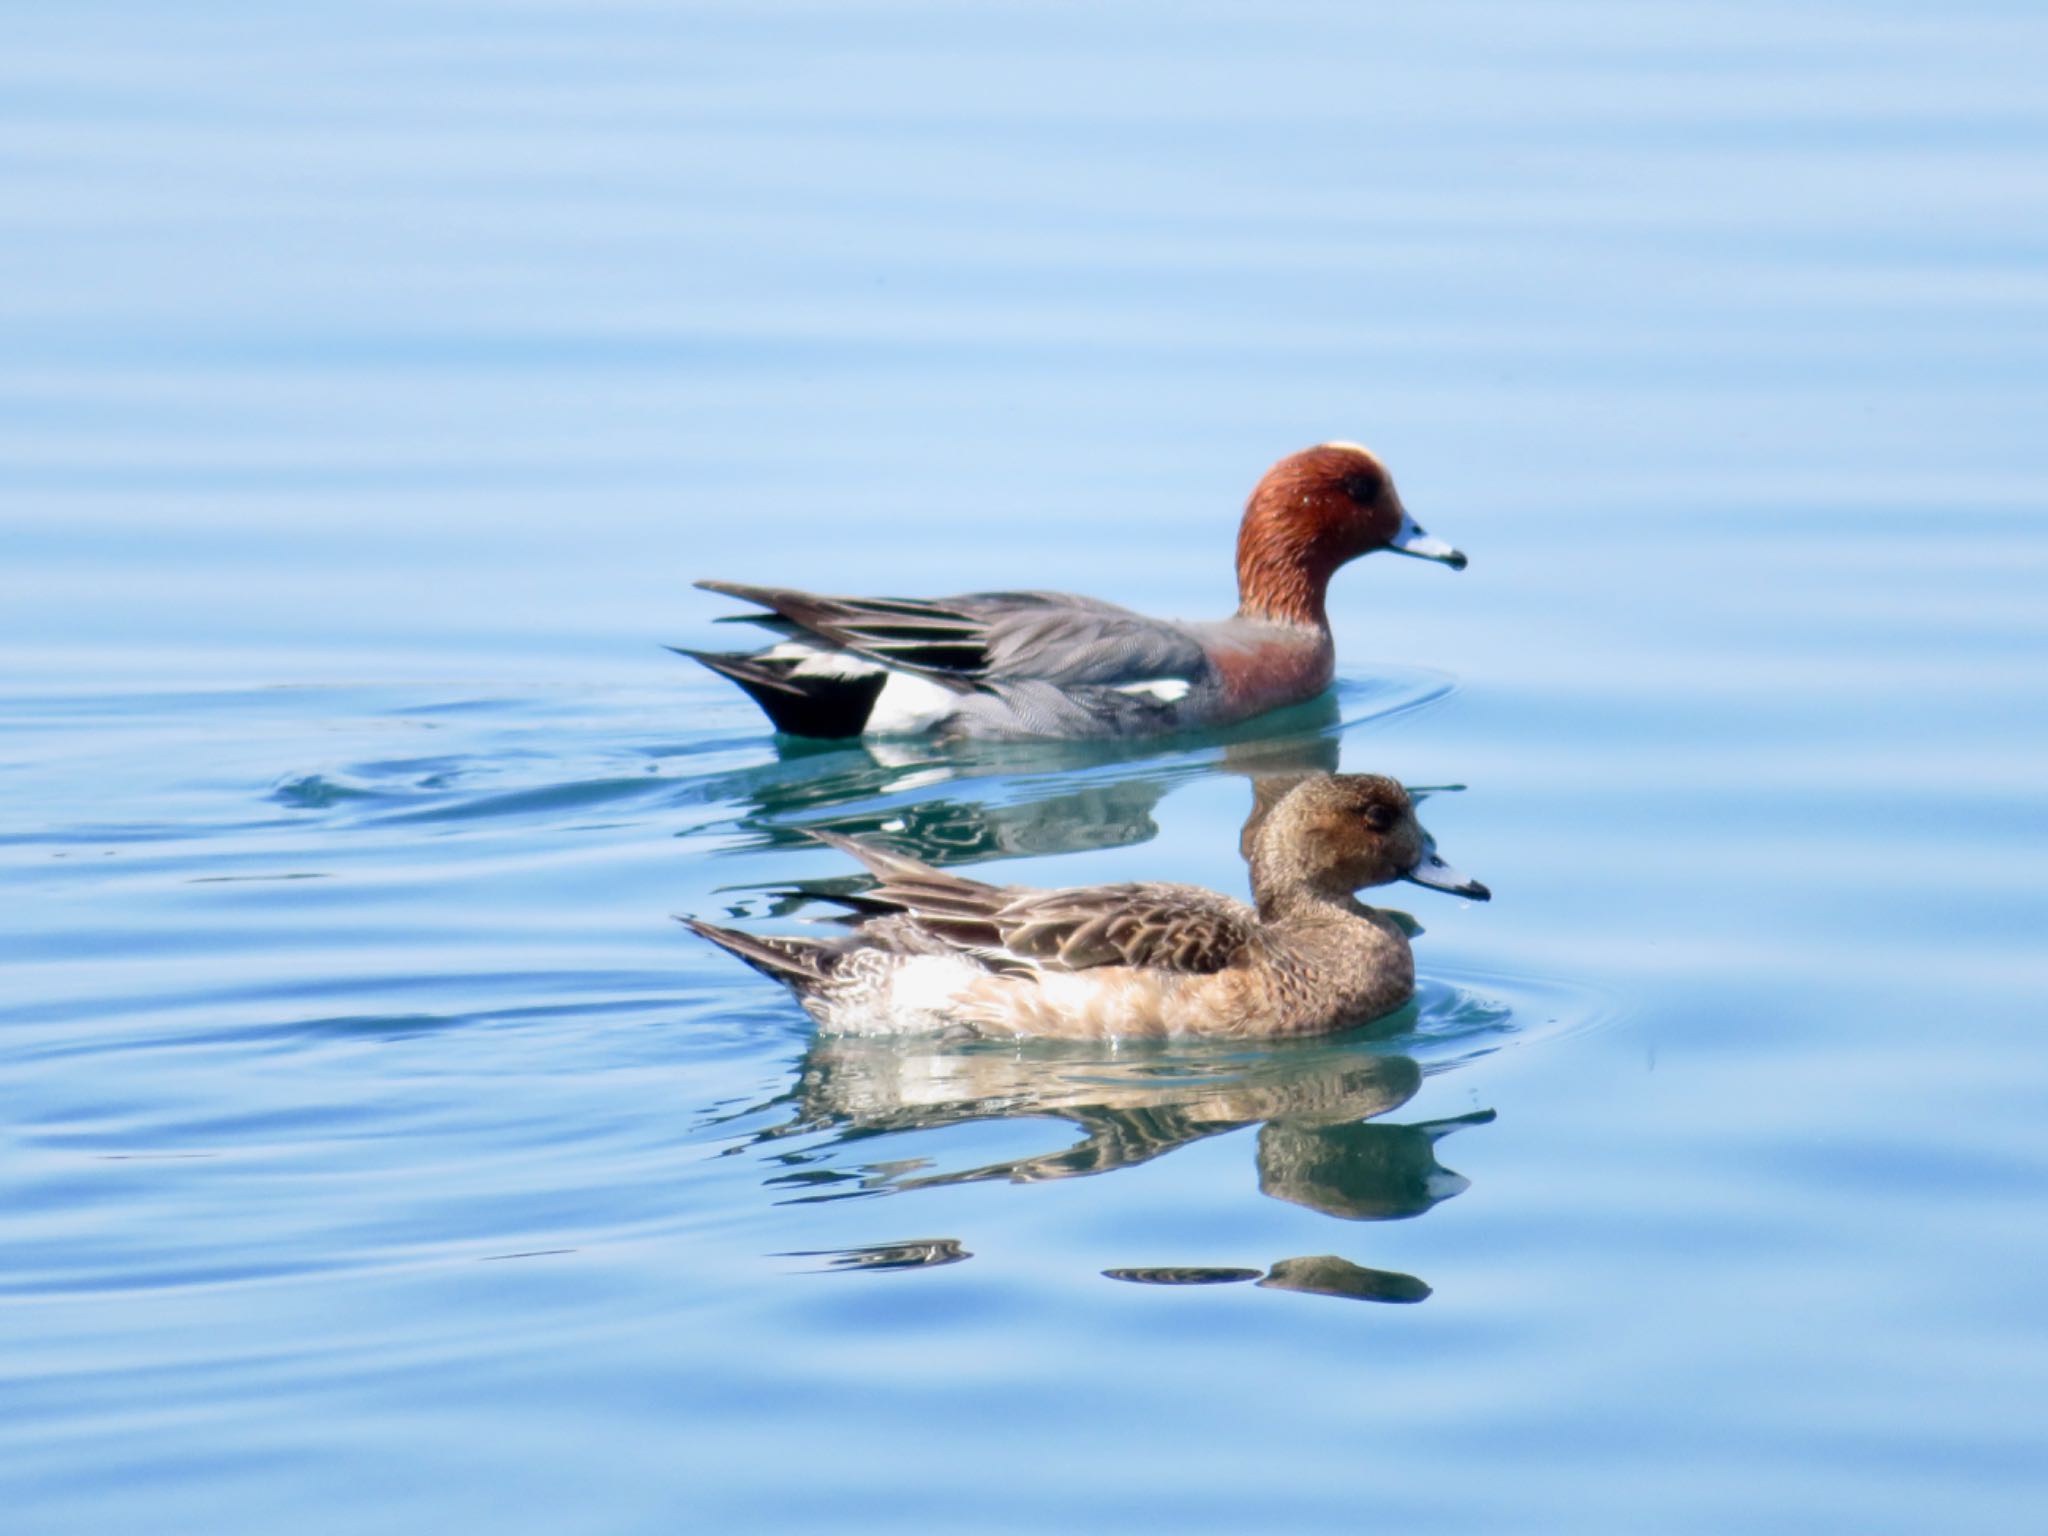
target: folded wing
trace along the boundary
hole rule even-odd
[[[818,833],[819,839],[861,861],[877,878],[877,885],[861,897],[864,903],[910,916],[922,929],[992,961],[1027,964],[1041,969],[1082,970],[1103,966],[1127,966],[1193,974],[1219,972],[1245,956],[1256,941],[1257,917],[1246,905],[1198,887],[1160,883],[1132,883],[1045,891],[988,885],[948,873],[910,857],[835,834]]]
[[[747,618],[789,639],[811,641],[892,668],[915,672],[961,690],[1023,680],[1115,687],[1170,679],[1199,680],[1210,665],[1199,644],[1184,628],[1096,600],[1049,592],[992,592],[938,599],[856,598],[704,580],[697,586],[754,604],[767,612]]]

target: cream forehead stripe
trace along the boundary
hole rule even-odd
[[[1333,440],[1318,445],[1323,448],[1355,452],[1370,458],[1376,457],[1370,450],[1363,445],[1355,442],[1340,440]]]

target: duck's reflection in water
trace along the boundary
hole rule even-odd
[[[1451,1132],[1469,1125],[1490,1123],[1495,1112],[1487,1110],[1451,1118],[1410,1124],[1357,1124],[1309,1126],[1278,1120],[1260,1127],[1257,1156],[1262,1192],[1330,1215],[1352,1220],[1388,1220],[1418,1215],[1469,1187],[1469,1180],[1436,1162],[1435,1144]]]
[[[1454,1130],[1492,1120],[1492,1111],[1404,1124],[1378,1120],[1408,1102],[1422,1086],[1421,1065],[1366,1034],[1331,1041],[1289,1042],[1254,1051],[1169,1046],[1119,1050],[1103,1046],[955,1044],[918,1040],[819,1037],[807,1048],[790,1091],[742,1114],[782,1116],[729,1150],[768,1156],[778,1169],[766,1182],[792,1203],[839,1200],[990,1181],[1023,1184],[1107,1173],[1148,1162],[1196,1141],[1257,1125],[1255,1155],[1261,1192],[1343,1220],[1376,1221],[1416,1216],[1467,1188],[1467,1180],[1437,1162],[1437,1142]],[[1422,1281],[1324,1256],[1283,1259],[1263,1270],[1186,1266],[1113,1269],[1112,1278],[1160,1285],[1255,1280],[1266,1287],[1385,1301],[1416,1301],[1430,1293]],[[1078,1129],[1081,1138],[1057,1149],[947,1169],[922,1156],[861,1160],[861,1145],[879,1138],[992,1120],[1056,1120]],[[968,1256],[955,1239],[922,1239],[798,1256],[823,1259],[833,1268],[900,1269],[955,1262]]]
[[[973,1256],[955,1238],[915,1239],[838,1250],[799,1250],[778,1255],[790,1258],[816,1258],[824,1261],[820,1268],[876,1271],[935,1267],[959,1262]]]
[[[1432,1289],[1416,1277],[1392,1271],[1370,1269],[1333,1255],[1281,1259],[1268,1270],[1194,1266],[1115,1268],[1103,1271],[1106,1278],[1135,1283],[1168,1286],[1214,1285],[1250,1281],[1262,1287],[1380,1302],[1411,1303],[1427,1299]]]
[[[1136,845],[1157,836],[1154,810],[1173,787],[1219,770],[1277,784],[1271,793],[1255,788],[1254,818],[1301,775],[1337,770],[1342,722],[1336,695],[1328,695],[1260,724],[1261,728],[1144,750],[1130,743],[989,743],[951,747],[933,743],[880,741],[849,747],[779,741],[782,761],[732,776],[715,794],[738,802],[744,847],[813,847],[810,829],[884,838],[891,846],[932,863],[954,865],[991,859]],[[939,786],[1001,779],[999,798],[928,793]]]

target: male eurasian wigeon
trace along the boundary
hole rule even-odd
[[[1383,1016],[1412,996],[1414,975],[1410,943],[1400,923],[1354,899],[1358,889],[1406,878],[1483,901],[1491,893],[1443,863],[1398,782],[1375,775],[1318,775],[1293,788],[1267,816],[1257,836],[1250,867],[1255,907],[1196,886],[1136,883],[1045,891],[983,884],[850,838],[818,834],[868,867],[880,884],[844,901],[866,917],[850,935],[834,940],[751,935],[684,918],[692,930],[793,989],[803,1006],[829,1031],[870,1034],[958,1031],[994,1037],[1287,1037],[1335,1031]]]
[[[1380,548],[1464,568],[1466,556],[1423,531],[1408,515],[1383,464],[1363,446],[1331,442],[1289,456],[1265,473],[1246,505],[1237,544],[1238,611],[1220,622],[1156,620],[1093,598],[1038,591],[983,592],[936,600],[838,597],[713,581],[696,584],[759,606],[765,613],[734,617],[775,631],[779,643],[755,652],[708,653],[675,648],[740,684],[784,733],[814,737],[930,732],[959,737],[1128,737],[1220,726],[1314,697],[1333,680],[1334,649],[1324,601],[1331,574],[1354,558]]]

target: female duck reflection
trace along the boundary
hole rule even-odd
[[[1467,1188],[1467,1180],[1437,1161],[1436,1144],[1452,1131],[1493,1120],[1492,1110],[1408,1124],[1369,1123],[1409,1102],[1421,1085],[1424,1070],[1413,1057],[1357,1037],[1286,1043],[1254,1052],[1199,1046],[1124,1048],[1056,1044],[945,1046],[937,1041],[820,1035],[807,1048],[790,1091],[728,1119],[785,1111],[784,1118],[728,1150],[769,1154],[781,1169],[766,1182],[796,1204],[989,1181],[1028,1183],[1102,1174],[1143,1164],[1196,1141],[1257,1125],[1256,1159],[1261,1193],[1346,1220],[1375,1221],[1415,1217]],[[1063,1122],[1081,1132],[1081,1140],[1055,1150],[947,1171],[923,1157],[835,1166],[839,1156],[874,1138],[993,1119]],[[1268,1286],[1383,1300],[1421,1300],[1429,1291],[1422,1282],[1327,1255],[1283,1260],[1267,1271],[1208,1268],[1111,1270],[1113,1279],[1179,1284],[1255,1279]],[[835,1267],[902,1268],[956,1262],[970,1254],[954,1239],[925,1239],[817,1254]],[[1401,1034],[1415,1023],[1411,1008],[1384,1023]],[[820,1136],[799,1149],[784,1143]]]

